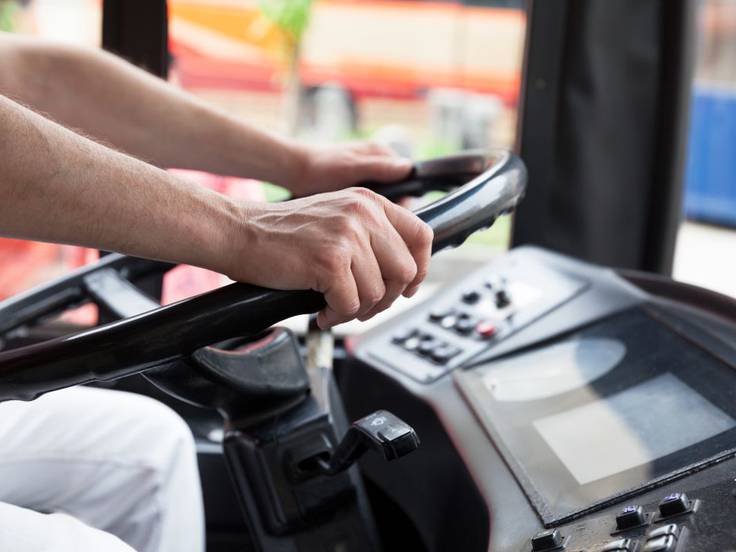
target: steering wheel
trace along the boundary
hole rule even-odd
[[[140,279],[169,271],[174,265],[113,254],[47,285],[27,292],[0,303],[0,335],[35,324],[65,309],[91,301],[119,320],[66,336],[0,352],[0,401],[14,399],[31,400],[47,392],[79,384],[115,379],[187,359],[199,349],[231,338],[258,334],[281,320],[297,315],[317,312],[325,306],[323,295],[311,290],[283,291],[236,283],[166,306],[159,305],[133,284]],[[498,216],[513,210],[522,197],[526,187],[526,170],[522,161],[509,151],[492,151],[481,156],[476,153],[445,158],[446,178],[442,178],[442,160],[419,164],[407,180],[393,185],[374,186],[376,190],[391,197],[456,186],[462,181],[466,183],[444,197],[417,210],[416,214],[434,230],[433,252],[463,243],[470,234],[493,224]]]

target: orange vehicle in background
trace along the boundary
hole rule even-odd
[[[431,88],[456,88],[497,95],[510,106],[516,103],[519,90],[525,18],[519,2],[477,1],[472,4],[456,1],[380,0],[315,0],[303,43],[300,68],[301,80],[306,87],[317,87],[325,83],[339,83],[355,97],[374,96],[398,99],[415,99]],[[170,0],[170,44],[177,61],[178,73],[184,88],[280,90],[279,30],[262,13],[258,0]]]

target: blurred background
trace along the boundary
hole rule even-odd
[[[469,148],[514,147],[526,21],[523,0],[170,0],[170,79],[175,84],[258,126],[313,142],[337,142],[369,138],[389,144],[399,153],[418,160]],[[675,262],[675,278],[736,296],[736,54],[736,2],[729,0],[701,0],[698,12],[698,42],[692,106],[686,194]],[[96,47],[100,44],[101,0],[0,0],[0,29]],[[97,253],[77,248],[0,240],[0,299],[93,259]],[[489,231],[476,236],[433,268],[435,281],[442,282],[444,273],[468,269],[509,247],[510,223],[502,219]],[[228,194],[274,201],[288,196],[273,185],[182,171],[181,175]],[[179,269],[167,277],[164,301],[171,301],[225,283],[221,276],[193,269]]]

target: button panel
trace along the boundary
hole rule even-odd
[[[391,327],[362,341],[360,347],[373,359],[422,383],[429,383],[500,343],[541,316],[569,299],[588,285],[586,281],[556,271],[534,261],[517,262],[512,254],[493,261],[429,301],[399,316]],[[432,335],[436,341],[435,349],[420,338],[425,334]],[[399,324],[403,330],[396,330]]]
[[[687,496],[682,492],[674,492],[663,496],[651,496],[646,504],[633,504],[596,514],[589,520],[576,520],[570,524],[539,532],[532,540],[532,552],[537,550],[544,551],[566,550],[570,552],[686,552],[690,551],[709,552],[717,548],[710,548],[707,540],[703,543],[699,543],[699,535],[695,532],[695,528],[704,528],[699,524],[694,526],[691,518],[683,518],[681,522],[657,520],[656,510],[660,504],[680,503],[690,506],[689,512],[698,512],[706,498],[695,500]],[[736,496],[735,490],[728,496]],[[527,540],[527,552],[530,547]],[[533,547],[536,541],[538,548]],[[726,532],[724,536],[732,533]]]
[[[447,342],[427,332],[424,332],[417,328],[403,329],[395,333],[392,338],[392,342],[406,351],[410,352],[439,364],[444,364],[462,352],[462,349]]]

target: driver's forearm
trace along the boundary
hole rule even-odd
[[[162,170],[97,144],[72,132],[5,98],[0,97],[0,236],[82,245],[156,259],[194,264],[223,272],[228,270],[222,263],[233,236],[240,232],[244,221],[237,205],[227,198],[208,189],[182,181]]]
[[[0,34],[0,53],[4,47],[15,52],[17,78],[6,80],[0,92],[46,114],[63,125],[77,129],[130,154],[164,168],[173,167],[203,170],[222,174],[262,179],[288,186],[296,178],[304,161],[302,151],[295,143],[255,129],[242,121],[175,88],[112,55],[96,50],[63,46],[41,41],[15,38]]]

